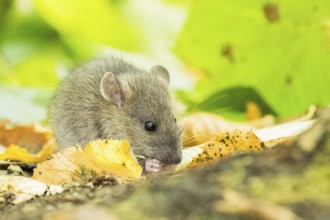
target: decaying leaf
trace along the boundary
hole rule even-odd
[[[224,158],[235,152],[254,152],[261,151],[263,148],[260,139],[254,134],[252,130],[248,131],[236,130],[231,132],[227,132],[214,136],[211,140],[201,147],[203,151],[199,154],[189,163],[188,167],[193,167],[198,165],[205,164],[218,159]]]
[[[82,148],[80,147],[70,147],[59,153],[53,155],[52,159],[41,163],[36,166],[38,167],[34,169],[33,177],[31,178],[38,180],[42,182],[54,184],[56,185],[60,184],[83,181],[83,177],[88,178],[87,172],[84,172],[85,168],[85,164],[87,164],[87,158]]]
[[[308,121],[296,121],[285,123],[270,127],[252,131],[236,130],[229,132],[218,133],[221,135],[214,135],[207,143],[183,149],[183,157],[182,162],[178,165],[177,170],[187,167],[191,167],[208,163],[217,159],[224,158],[235,152],[253,152],[262,150],[264,147],[269,148],[284,142],[291,141],[293,137],[298,135],[305,131],[313,125],[315,121],[313,119]]]
[[[187,117],[182,120],[182,126],[184,129],[183,138],[183,146],[186,147],[196,146],[197,145],[202,144],[210,140],[214,135],[219,134],[226,131],[232,131],[235,129],[240,129],[247,130],[260,128],[269,126],[274,124],[274,119],[272,116],[268,116],[245,123],[241,123],[229,121],[219,116],[214,114],[204,113],[197,113],[191,115]]]
[[[74,147],[70,147],[59,153],[55,154],[51,160],[38,164],[37,168],[34,171],[33,178],[46,183],[55,184],[60,184],[78,182],[83,182],[99,176],[116,176],[123,180],[138,180],[142,173],[142,167],[138,164],[131,151],[128,141],[104,140],[97,140],[89,143],[84,149],[78,146]]]
[[[24,162],[29,163],[34,163],[41,162],[45,160],[55,152],[56,152],[57,148],[52,137],[50,130],[42,128],[42,127],[37,125],[17,126],[13,126],[6,120],[0,122],[0,144],[7,147],[4,153],[0,153],[0,160],[11,160]]]
[[[0,123],[0,144],[4,146],[8,147],[13,144],[26,148],[30,151],[28,152],[36,153],[41,150],[42,146],[47,143],[50,137],[51,137],[51,133],[49,129],[46,129],[37,124],[13,126],[9,120],[2,120]]]
[[[44,161],[49,157],[55,152],[56,152],[57,148],[52,139],[49,142],[45,144],[41,150],[41,151],[36,154],[31,154],[26,148],[22,148],[16,145],[11,145],[7,148],[3,154],[0,154],[0,160],[10,160],[19,161],[27,163],[38,163]]]
[[[307,121],[296,121],[288,122],[269,127],[261,129],[255,130],[254,131],[255,134],[264,142],[274,141],[273,140],[286,138],[296,136],[300,134],[310,128],[315,122],[315,120],[309,120]]]
[[[85,151],[86,155],[92,163],[96,164],[99,169],[103,169],[112,174],[118,176],[136,179],[140,177],[142,172],[142,168],[137,162],[132,152],[128,140],[123,141],[107,140],[101,141],[103,140],[99,140],[90,143],[86,145]]]
[[[21,176],[10,176],[0,175],[0,195],[6,192],[11,191],[15,196],[11,202],[10,200],[10,203],[17,204],[31,199],[38,195],[43,195],[47,193],[51,195],[57,193],[63,192],[63,188],[61,186],[47,185],[45,183],[34,180],[33,179]]]

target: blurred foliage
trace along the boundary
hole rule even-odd
[[[330,61],[330,1],[326,0],[315,1],[309,0],[303,2],[292,0],[285,1],[277,0],[236,1],[226,0],[220,1],[205,0],[193,2],[189,17],[176,45],[175,51],[182,59],[202,72],[202,77],[198,80],[193,94],[181,92],[180,97],[184,96],[188,105],[205,102],[216,93],[223,93],[219,89],[226,91],[230,90],[234,93],[227,93],[228,97],[236,96],[235,88],[249,87],[257,92],[280,117],[291,116],[304,112],[310,104],[323,105],[329,103]],[[226,108],[235,110],[235,101],[223,103],[219,97],[217,101],[208,107],[213,109]]]
[[[2,94],[0,117],[10,117],[15,122],[28,122],[31,116],[31,121],[43,119],[34,114],[30,114],[25,110],[40,112],[40,107],[44,109],[42,114],[44,118],[47,106],[51,97],[52,93],[58,82],[59,76],[63,75],[77,64],[99,53],[105,47],[119,48],[123,50],[135,51],[143,49],[144,41],[143,34],[125,18],[125,14],[120,10],[128,2],[124,0],[68,1],[62,0],[57,1],[47,0],[1,0],[0,5],[0,83]],[[31,94],[31,89],[35,91],[32,99],[22,102],[23,93]],[[10,102],[9,98],[14,96],[18,97]],[[26,109],[22,109],[22,103],[27,104]],[[13,117],[12,112],[16,112],[16,117]]]
[[[172,3],[177,4],[188,4],[188,5],[194,1],[195,0],[165,0],[163,1],[169,3],[174,4]]]
[[[188,107],[186,111],[190,113],[191,112],[200,111],[211,112],[217,114],[225,115],[228,117],[236,119],[244,119],[247,106],[249,102],[257,103],[260,111],[266,114],[277,115],[273,110],[257,92],[253,88],[245,87],[233,87],[226,89],[220,90],[206,97],[205,99],[198,103],[196,103],[189,98],[192,96],[187,96],[187,93],[182,91],[178,91],[177,95]]]
[[[126,50],[135,50],[139,48],[142,43],[142,35],[136,31],[134,27],[124,20],[119,9],[125,1],[108,1],[104,0],[90,1],[80,1],[76,0],[68,1],[61,0],[59,1],[43,0],[27,1],[18,1],[4,0],[0,7],[2,21],[0,38],[1,62],[6,66],[1,68],[0,77],[2,83],[36,87],[54,87],[57,82],[57,76],[58,68],[62,65],[72,65],[77,62],[91,57],[96,54],[97,50],[102,46],[110,46],[120,48]]]
[[[292,116],[302,112],[311,104],[323,105],[329,102],[330,60],[330,1],[326,0],[300,2],[295,0],[274,0],[270,1],[262,0],[249,1],[239,0],[234,1],[226,0],[219,1],[205,0],[162,0],[164,9],[171,4],[174,8],[183,7],[189,8],[189,15],[173,50],[181,59],[200,74],[193,91],[179,91],[178,96],[188,107],[188,111],[199,110],[216,112],[238,119],[244,115],[246,102],[253,101],[260,106],[264,114],[273,114],[281,117]],[[147,40],[155,36],[145,36],[151,33],[138,26],[128,8],[134,0],[97,0],[93,1],[63,0],[1,0],[0,5],[0,86],[4,88],[4,95],[15,87],[22,91],[27,88],[36,90],[36,94],[40,93],[40,99],[34,97],[33,100],[49,100],[53,90],[59,81],[59,77],[65,74],[78,63],[98,54],[105,48],[112,48],[134,52],[144,53],[151,42]],[[39,107],[45,108],[48,102],[32,102]],[[158,7],[150,6],[151,14],[159,12],[151,11]],[[138,0],[144,5],[148,0]],[[165,12],[163,16],[172,16]],[[168,43],[164,42],[164,49]]]
[[[88,44],[93,43],[112,46],[126,50],[131,50],[138,49],[139,45],[139,32],[126,21],[120,14],[121,1],[110,1],[104,0],[90,1],[70,0],[72,1],[60,0],[56,1],[50,0],[36,0],[36,8],[41,15],[54,29],[58,31],[63,38],[78,51],[82,48],[84,44]]]

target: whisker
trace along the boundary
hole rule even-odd
[[[208,113],[216,113],[229,111],[233,109],[232,107],[225,107],[227,108],[223,108],[216,110],[212,111],[208,111]]]

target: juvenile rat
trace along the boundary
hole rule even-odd
[[[181,133],[172,110],[168,86],[170,79],[168,71],[162,66],[158,65],[154,66],[148,71],[139,68],[121,59],[112,56],[99,58],[90,61],[75,70],[64,79],[60,84],[52,100],[50,111],[51,123],[55,138],[60,148],[76,145],[83,146],[92,140],[101,139],[116,139],[120,140],[127,139],[130,143],[134,154],[142,156],[146,159],[138,159],[139,163],[143,166],[146,172],[157,172],[168,165],[181,163],[181,145],[180,139]]]

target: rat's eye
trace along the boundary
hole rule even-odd
[[[145,123],[145,128],[147,131],[151,131],[152,132],[156,131],[156,126],[154,122],[148,121]]]

